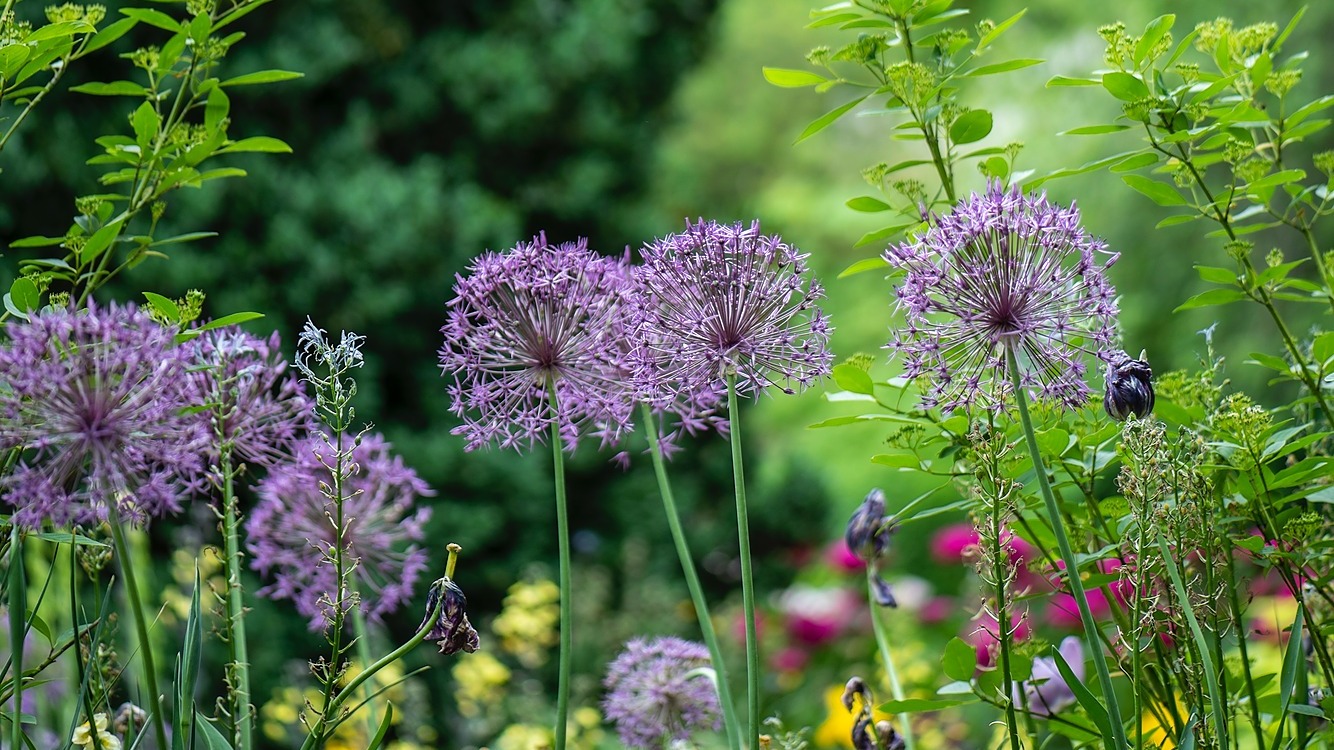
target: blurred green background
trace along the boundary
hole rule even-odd
[[[807,122],[844,101],[847,94],[777,89],[762,80],[761,65],[802,69],[809,47],[847,42],[849,32],[803,29],[814,5],[792,0],[511,0],[430,3],[401,0],[285,0],[250,15],[227,65],[235,74],[272,67],[302,71],[303,80],[234,93],[232,137],[266,134],[287,140],[295,154],[233,159],[251,175],[178,195],[167,215],[168,230],[213,230],[221,236],[177,249],[170,261],[143,264],[114,294],[132,300],[144,289],[176,296],[195,286],[209,292],[207,314],[257,309],[268,315],[251,328],[281,331],[289,350],[305,317],[330,330],[351,329],[368,336],[358,414],[376,425],[437,492],[431,537],[442,566],[446,540],[466,548],[459,573],[478,621],[496,612],[509,584],[555,556],[548,455],[462,451],[435,354],[454,275],[481,250],[503,250],[543,229],[555,240],[589,237],[593,247],[611,255],[681,228],[686,217],[760,221],[806,252],[828,290],[836,356],[872,353],[877,378],[893,374],[880,348],[889,335],[892,288],[874,272],[836,281],[839,270],[879,250],[852,244],[885,220],[846,209],[845,200],[867,192],[861,168],[911,157],[911,145],[889,139],[892,122],[878,116],[850,116],[797,147],[791,144]],[[1043,87],[1052,75],[1080,76],[1103,66],[1098,26],[1123,19],[1133,33],[1158,14],[1176,12],[1178,39],[1197,22],[1229,14],[1239,23],[1286,22],[1299,7],[1291,3],[1128,0],[1119,4],[997,1],[960,3],[977,20],[1029,12],[988,54],[991,58],[1042,57],[1044,65],[965,83],[963,101],[995,112],[996,128],[982,145],[1026,144],[1017,165],[1043,173],[1134,147],[1133,136],[1061,137],[1057,132],[1114,118],[1117,104],[1096,90]],[[1253,349],[1276,353],[1267,319],[1242,306],[1171,313],[1184,298],[1201,290],[1192,263],[1225,265],[1221,240],[1203,239],[1199,224],[1153,230],[1166,212],[1104,172],[1049,183],[1055,199],[1080,203],[1088,228],[1123,255],[1111,274],[1121,294],[1126,349],[1146,349],[1156,371],[1192,366],[1204,347],[1196,332],[1219,320],[1217,343],[1233,382],[1269,404],[1283,400],[1244,359]],[[885,485],[893,507],[922,490],[869,461],[887,435],[875,426],[809,431],[808,424],[848,411],[816,389],[798,397],[763,397],[745,413],[754,543],[764,592],[788,585],[808,551],[826,546],[868,489]],[[572,468],[572,512],[581,569],[600,572],[608,607],[637,613],[611,622],[580,654],[584,694],[595,695],[598,668],[636,627],[693,633],[692,616],[677,606],[685,593],[645,462],[623,474],[591,449],[581,448]],[[93,137],[123,127],[131,101],[54,93],[6,153],[0,183],[0,239],[58,232],[69,223],[74,195],[95,192]],[[708,437],[689,447],[673,464],[673,476],[712,597],[735,598],[735,535],[727,444]],[[258,605],[267,637],[253,649],[261,686],[286,678],[286,660],[316,644],[281,602]],[[1314,51],[1296,95],[1311,98],[1330,86],[1322,45],[1334,8],[1316,3],[1287,49]],[[926,534],[901,534],[897,569],[933,578],[925,557]],[[130,63],[103,55],[100,65],[72,71],[68,83],[131,77]],[[429,673],[432,705],[449,704],[448,670]],[[395,634],[411,630],[420,614],[405,611],[389,625]],[[120,47],[152,42],[152,29],[137,29]],[[161,529],[154,542],[165,551],[183,531]],[[1312,312],[1293,310],[1302,331],[1316,319]],[[983,186],[975,172],[962,178],[965,191]]]

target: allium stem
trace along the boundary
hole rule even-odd
[[[158,686],[153,650],[134,565],[118,513],[118,502],[107,502],[108,520],[112,534],[115,553],[125,582],[128,604],[134,621],[147,691],[149,695],[148,706],[157,747],[169,748],[164,721],[164,710]]]
[[[755,614],[755,603],[742,453],[741,435],[735,373],[728,373],[727,378],[729,431],[731,439],[732,458],[739,541],[747,665],[748,732],[749,748],[755,750],[759,749],[759,658]]]
[[[1052,526],[1065,567],[1065,576],[1077,604],[1109,715],[1113,741],[1117,750],[1127,747],[1119,706],[1101,643],[1101,634],[1091,612],[1073,551],[1040,454],[1015,353],[1011,347],[1005,347],[1005,354],[1015,400],[1040,491],[1044,499],[1048,519]]]
[[[367,668],[372,662],[372,655],[369,637],[369,629],[362,609],[359,605],[352,608],[353,631],[356,639],[355,644],[358,657],[363,669]],[[367,710],[366,720],[369,736],[373,737],[378,729],[378,725],[373,703],[375,692],[373,685],[367,684],[365,691],[364,704]]]
[[[548,380],[548,388],[552,418],[550,432],[553,456],[553,469],[557,522],[559,565],[560,620],[558,666],[558,680],[554,750],[565,750],[567,733],[572,652],[572,609],[570,543],[563,452],[563,440],[561,434],[555,380]]]
[[[874,580],[875,573],[873,564],[867,564],[867,574],[868,600],[873,628],[878,648],[889,681],[892,697],[901,702],[905,697],[897,673],[890,648],[887,630],[881,618],[880,607],[877,603]],[[914,750],[915,740],[910,721],[912,715],[901,712],[898,716],[899,724],[899,736],[903,738],[905,750]]]
[[[237,750],[250,750],[252,744],[253,716],[251,702],[247,638],[244,620],[245,610],[241,580],[241,555],[239,547],[239,513],[234,488],[234,470],[230,448],[224,444],[220,451],[222,479],[223,528],[226,558],[228,630],[233,672],[230,686],[231,706]]]
[[[716,676],[716,682],[730,750],[741,750],[741,729],[736,715],[725,664],[699,578],[685,537],[668,478],[652,410],[647,404],[642,404],[642,414],[661,497],[673,539],[682,567],[703,638],[708,649]]]
[[[11,652],[11,666],[13,674],[12,696],[14,711],[11,717],[11,729],[10,748],[23,748],[22,710],[23,674],[22,660],[25,637],[26,600],[26,584],[21,529],[15,524],[11,529],[11,538],[9,548],[9,569],[7,578],[8,618]]]

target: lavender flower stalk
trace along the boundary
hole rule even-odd
[[[722,728],[718,697],[710,677],[709,654],[703,645],[674,638],[659,638],[654,640],[636,639],[628,642],[620,655],[609,665],[604,685],[608,691],[603,705],[606,717],[615,724],[621,742],[628,747],[644,750],[663,747],[673,741],[687,740],[694,731]]]
[[[726,388],[733,462],[746,633],[749,747],[759,747],[759,658],[755,624],[753,581],[737,401],[737,393],[756,394],[774,385],[791,394],[828,373],[833,358],[827,347],[831,327],[816,302],[824,293],[811,277],[803,255],[776,236],[762,235],[758,221],[748,226],[700,222],[642,249],[643,267],[634,276],[633,316],[638,347],[632,360],[638,390],[650,404],[697,400]]]
[[[556,504],[561,622],[554,750],[564,750],[567,733],[572,642],[569,530],[562,447],[573,450],[582,436],[595,434],[606,445],[615,442],[630,425],[634,394],[626,388],[625,267],[588,249],[586,240],[554,245],[541,233],[532,242],[519,244],[505,254],[487,253],[473,261],[467,276],[458,276],[449,309],[439,361],[444,373],[453,377],[451,410],[464,421],[453,433],[467,436],[469,451],[493,442],[516,450],[542,441],[548,431],[552,446]]]

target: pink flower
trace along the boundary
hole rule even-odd
[[[974,619],[972,628],[961,635],[963,639],[975,648],[979,667],[990,667],[994,661],[993,653],[999,642],[998,622],[994,615],[984,609]],[[1025,612],[1011,612],[1011,637],[1014,642],[1026,641],[1031,635]]]
[[[786,628],[789,635],[797,642],[809,646],[820,646],[837,638],[856,617],[862,605],[861,597],[849,590],[836,587],[815,587],[799,584],[791,587],[780,596],[779,607],[786,617]]]
[[[962,562],[969,547],[976,545],[979,538],[977,532],[971,523],[957,523],[938,529],[933,536],[931,543],[932,556],[937,562],[946,563],[955,563]]]
[[[800,672],[810,660],[809,652],[801,648],[789,646],[774,653],[770,658],[772,668],[781,672]]]
[[[841,537],[826,547],[824,555],[825,561],[836,570],[849,573],[860,572],[865,569],[865,564],[848,546],[845,540]]]

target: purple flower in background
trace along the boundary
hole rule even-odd
[[[453,376],[451,411],[464,420],[453,432],[467,436],[468,451],[494,442],[505,448],[521,449],[545,440],[554,418],[566,447],[573,449],[580,435],[595,434],[606,444],[614,442],[629,425],[634,404],[624,360],[625,270],[621,265],[590,250],[585,239],[553,246],[541,233],[531,243],[520,243],[505,254],[487,253],[474,260],[467,276],[457,276],[454,298],[449,303],[439,364],[445,374]],[[553,418],[550,391],[554,387],[556,406]]]
[[[219,460],[219,444],[224,441],[232,445],[233,455],[242,461],[265,467],[292,458],[297,446],[313,431],[312,403],[298,379],[287,373],[287,363],[282,354],[279,334],[275,332],[266,340],[233,327],[206,331],[190,342],[194,371],[190,374],[200,403],[216,407],[200,413],[206,428],[216,438],[208,443],[208,457],[215,465]]]
[[[704,645],[666,636],[652,640],[636,639],[629,641],[620,655],[609,666],[604,685],[608,692],[603,704],[605,716],[615,724],[622,743],[631,748],[661,748],[668,740],[685,740],[697,729],[721,729],[720,705],[713,681],[708,651]]]
[[[1053,657],[1038,657],[1033,662],[1030,679],[1015,686],[1015,700],[1019,701],[1019,690],[1024,692],[1029,712],[1041,716],[1049,716],[1075,703],[1077,699],[1072,689],[1061,674]],[[1074,636],[1068,636],[1060,643],[1059,652],[1070,668],[1075,677],[1081,681],[1084,677],[1084,652],[1082,641]]]
[[[268,598],[291,598],[300,613],[310,618],[312,630],[324,625],[326,602],[340,600],[336,572],[329,556],[335,542],[334,503],[321,492],[321,486],[332,487],[333,448],[321,437],[307,440],[292,463],[275,465],[257,486],[260,501],[245,523],[253,568],[273,576],[274,582],[259,591]],[[348,559],[357,561],[353,576],[363,611],[376,621],[410,599],[415,582],[427,564],[427,554],[415,544],[424,538],[424,525],[432,513],[429,508],[413,508],[417,498],[434,494],[402,460],[390,453],[390,445],[379,434],[369,434],[351,452],[352,473],[344,487],[344,539]],[[345,435],[344,446],[351,446],[354,438]]]
[[[131,305],[90,306],[86,311],[58,310],[33,315],[30,320],[8,325],[9,343],[0,349],[0,451],[22,449],[17,465],[0,480],[0,493],[14,509],[14,523],[23,526],[93,524],[107,518],[109,504],[114,502],[121,517],[137,523],[178,510],[199,481],[200,453],[207,437],[196,419],[183,413],[192,403],[187,373],[189,352],[174,345],[174,329],[161,326]]]
[[[790,394],[829,373],[832,357],[827,345],[831,329],[817,302],[824,290],[810,276],[803,255],[776,236],[761,235],[759,223],[726,225],[702,221],[687,225],[685,230],[642,248],[643,266],[634,274],[635,378],[642,396],[655,405],[674,403],[714,403],[722,398],[726,375],[736,374],[738,393],[755,394],[774,384]]]
[[[983,195],[973,194],[914,241],[887,248],[883,258],[905,274],[897,292],[897,308],[905,314],[906,324],[887,347],[901,357],[907,378],[927,378],[931,387],[921,403],[947,411],[974,406],[999,409],[1009,389],[1005,349],[1015,352],[1023,385],[1038,397],[1076,409],[1087,403],[1092,392],[1084,381],[1086,351],[1101,354],[1114,341],[1117,310],[1114,290],[1103,272],[1118,256],[1100,260],[1107,246],[1084,232],[1077,209],[1050,204],[1045,195],[1025,196],[1018,187],[1008,190],[992,181]]]

